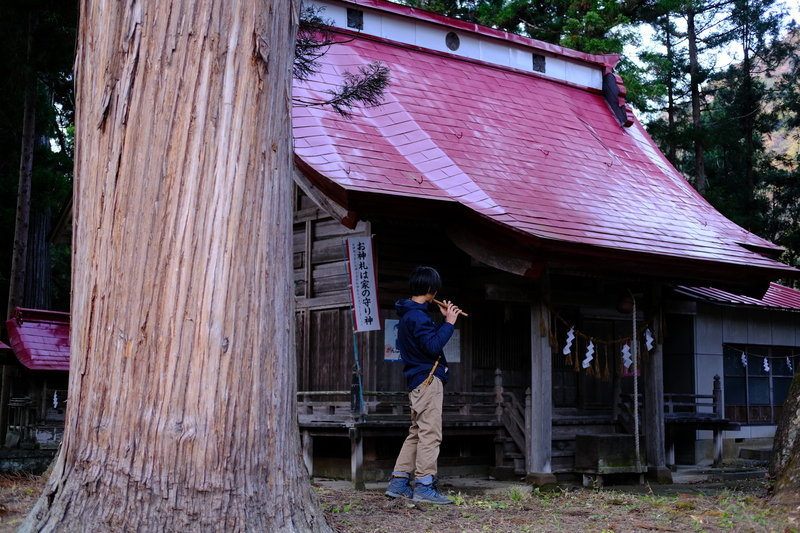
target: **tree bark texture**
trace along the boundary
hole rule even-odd
[[[296,418],[291,247],[291,69],[297,12],[296,0],[133,0],[129,2],[82,0],[76,70],[76,146],[70,396],[64,441],[46,490],[20,531],[231,531],[328,531],[302,463]]]
[[[782,415],[775,433],[773,448],[772,461],[770,465],[770,474],[774,479],[774,492],[777,499],[792,502],[800,501],[800,380],[796,374],[783,405]]]

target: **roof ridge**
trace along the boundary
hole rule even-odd
[[[451,17],[385,0],[337,0],[343,3],[379,10],[450,27],[526,46],[557,55],[606,67],[609,73],[619,62],[622,54],[593,54],[580,51],[528,37]]]

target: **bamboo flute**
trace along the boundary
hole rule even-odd
[[[447,305],[442,302],[435,299],[433,299],[433,302],[443,308],[447,308]],[[469,317],[470,316],[466,313],[462,311],[459,311],[459,314],[465,317]]]

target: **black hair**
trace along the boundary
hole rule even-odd
[[[440,290],[442,283],[439,273],[431,267],[421,266],[417,266],[412,272],[410,276],[410,288],[412,296],[424,295],[428,293],[436,293]]]

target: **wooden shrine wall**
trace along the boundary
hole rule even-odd
[[[429,222],[398,221],[387,218],[368,222],[360,221],[354,230],[349,230],[331,217],[298,189],[295,201],[293,253],[296,306],[296,346],[298,366],[298,390],[349,390],[354,362],[347,277],[342,250],[342,238],[373,234],[378,267],[378,291],[382,321],[398,318],[394,310],[395,301],[409,296],[408,275],[417,265],[431,265],[441,273],[444,285],[439,294],[441,298],[455,301],[466,311],[477,307],[483,299],[484,284],[471,284],[472,277],[492,271],[488,267],[472,264],[470,258],[450,241],[443,228]],[[405,391],[405,380],[402,374],[402,363],[385,360],[385,337],[382,331],[356,334],[365,390]],[[460,318],[457,325],[460,338],[458,360],[450,363],[450,379],[447,389],[451,391],[472,390],[472,381],[463,377],[472,375],[471,354],[472,318]]]
[[[296,307],[296,341],[298,390],[350,390],[354,360],[354,351],[347,278],[342,240],[351,236],[361,236],[369,233],[369,224],[360,221],[354,230],[350,230],[332,218],[306,195],[296,188],[293,236],[293,258]],[[357,337],[359,354],[369,353],[374,335],[361,333]]]

